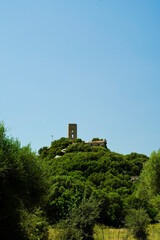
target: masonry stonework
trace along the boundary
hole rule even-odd
[[[77,139],[77,124],[68,124],[68,137],[69,139],[74,141],[75,140]]]

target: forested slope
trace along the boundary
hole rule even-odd
[[[76,143],[72,144],[68,139],[63,138],[53,142],[50,148],[42,148],[39,152],[42,159],[49,165],[52,182],[49,198],[49,203],[47,207],[47,212],[54,222],[67,215],[70,210],[76,205],[77,205],[85,198],[89,199],[90,197],[94,197],[99,202],[101,202],[101,210],[99,222],[109,225],[116,226],[122,225],[127,211],[131,206],[145,205],[144,200],[143,203],[134,196],[134,193],[136,182],[131,181],[133,176],[139,176],[143,166],[143,163],[147,161],[148,157],[142,154],[133,153],[126,155],[116,153],[102,147],[91,147],[80,140]]]
[[[0,234],[3,239],[29,240],[44,239],[48,238],[48,226],[66,220],[65,224],[70,224],[77,227],[72,229],[76,232],[80,225],[86,224],[84,234],[89,230],[89,222],[92,222],[91,234],[93,237],[93,223],[102,223],[109,226],[119,227],[124,225],[124,221],[129,209],[139,209],[139,207],[145,208],[151,219],[155,221],[160,219],[160,200],[159,181],[160,151],[152,153],[150,158],[142,154],[134,153],[124,155],[113,152],[107,148],[99,147],[91,147],[80,139],[78,139],[73,143],[66,138],[62,138],[53,142],[50,147],[44,147],[40,149],[38,155],[31,150],[30,146],[21,147],[20,142],[11,138],[7,137],[4,125],[0,123]]]

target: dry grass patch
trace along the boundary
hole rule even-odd
[[[95,228],[95,232],[94,236],[95,240],[132,240],[134,239],[130,237],[129,238],[128,233],[126,229],[116,229],[110,228],[106,226],[96,226]]]
[[[110,228],[106,226],[101,225],[101,226],[96,225],[94,229],[94,239],[97,240],[136,240],[130,236],[128,236],[128,233],[126,229],[116,229]],[[149,240],[160,240],[160,224],[155,224],[153,225],[149,225]],[[61,230],[51,229],[50,228],[49,235],[49,240],[60,240],[56,237],[59,235],[59,231]],[[62,240],[64,239],[59,239]]]

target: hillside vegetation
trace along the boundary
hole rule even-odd
[[[82,199],[88,199],[92,197],[98,201],[96,202],[101,202],[101,212],[98,221],[100,223],[113,226],[118,226],[123,225],[124,218],[128,209],[132,207],[143,205],[149,208],[146,202],[136,198],[134,193],[136,182],[132,182],[132,177],[140,175],[143,165],[148,159],[148,157],[142,154],[133,153],[126,155],[119,154],[102,147],[91,147],[80,140],[76,143],[72,144],[67,138],[62,138],[59,140],[54,141],[49,149],[45,148],[39,149],[40,157],[48,164],[52,182],[49,197],[49,203],[47,207],[47,211],[50,217],[52,216],[52,221],[55,222],[61,218],[66,217],[68,213],[75,205],[79,205]],[[61,151],[62,149],[66,151]]]
[[[69,236],[74,235],[74,239],[93,239],[93,228],[95,223],[115,227],[123,227],[126,219],[132,219],[128,217],[131,210],[140,211],[137,209],[142,209],[142,217],[148,215],[152,223],[160,220],[160,190],[159,186],[160,152],[156,152],[152,153],[150,158],[143,154],[133,153],[126,155],[116,153],[106,148],[100,147],[91,147],[80,139],[77,139],[73,144],[68,138],[62,138],[53,142],[50,147],[42,147],[39,151],[38,155],[31,150],[30,146],[22,147],[18,141],[7,137],[5,128],[2,123],[0,126],[0,232],[4,239],[14,239],[18,240],[29,239],[33,240],[44,239],[48,239],[48,227],[59,223],[59,229],[66,229],[66,239],[73,239]],[[131,226],[130,222],[125,225]]]

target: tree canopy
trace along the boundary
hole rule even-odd
[[[143,163],[147,161],[148,157],[142,154],[133,153],[126,155],[119,154],[102,147],[92,147],[82,141],[74,143],[69,143],[69,140],[63,138],[54,142],[44,155],[41,151],[39,157],[49,164],[52,182],[49,197],[49,203],[47,207],[48,216],[51,217],[54,223],[59,219],[66,217],[71,209],[75,206],[79,205],[81,201],[85,198],[89,199],[93,195],[97,200],[102,202],[102,210],[98,221],[102,223],[114,226],[118,226],[123,224],[123,220],[127,210],[131,205],[134,206],[139,200],[135,198],[133,194],[136,183],[132,182],[132,176],[139,176],[143,166]],[[67,143],[64,151],[60,153],[61,149],[64,148],[64,143]],[[59,152],[59,158],[54,157],[58,150]],[[52,155],[53,151],[55,155]]]
[[[144,164],[144,167],[142,172],[140,176],[139,183],[136,194],[140,199],[146,199],[159,213],[160,211],[160,184],[159,186],[160,178],[160,150],[156,151],[158,152],[152,152],[150,157],[148,161]]]
[[[0,126],[0,230],[1,238],[3,235],[3,239],[25,239],[26,237],[24,231],[22,231],[21,222],[21,212],[24,210],[31,212],[34,208],[42,206],[45,204],[45,195],[47,191],[48,186],[47,180],[45,177],[44,170],[38,160],[35,153],[31,151],[30,146],[21,147],[19,141],[14,139],[6,137],[6,131],[2,123]]]
[[[137,210],[141,207],[147,212],[152,220],[160,220],[160,192],[159,181],[160,177],[159,173],[160,169],[160,151],[152,153],[150,158],[143,154],[133,153],[125,155],[113,152],[107,148],[90,146],[80,139],[73,142],[66,138],[62,138],[52,142],[51,146],[41,148],[38,155],[32,151],[29,145],[21,148],[20,141],[7,137],[4,125],[1,122],[0,127],[0,232],[4,239],[21,239],[31,240],[42,239],[47,239],[47,234],[48,224],[54,224],[65,219],[72,225],[75,220],[79,224],[77,216],[81,208],[83,209],[93,207],[95,203],[101,207],[95,212],[95,218],[89,214],[87,215],[88,219],[92,218],[94,224],[96,218],[97,223],[102,223],[106,225],[117,227],[124,225],[124,220],[127,213],[131,208]],[[93,224],[89,232],[92,239]],[[74,233],[78,225],[72,228]],[[83,236],[79,231],[77,237]],[[68,220],[71,215],[73,217],[72,221]],[[86,218],[84,213],[80,219]],[[94,202],[89,201],[94,198]],[[87,234],[85,229],[83,234]]]

